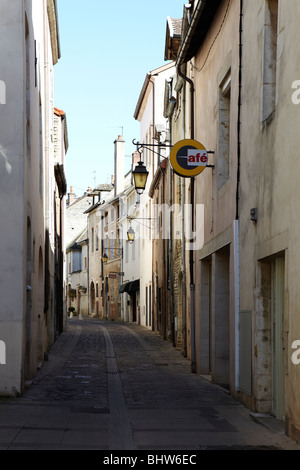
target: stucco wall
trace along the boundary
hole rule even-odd
[[[299,119],[300,107],[292,103],[292,83],[299,78],[299,31],[297,22],[300,12],[299,1],[279,2],[277,41],[277,50],[276,105],[273,113],[267,121],[262,120],[263,57],[265,30],[265,2],[259,1],[250,6],[247,1],[245,7],[242,124],[241,207],[241,293],[240,300],[241,308],[253,311],[253,353],[254,394],[257,407],[263,407],[267,397],[265,391],[269,393],[272,386],[271,377],[260,374],[270,354],[270,339],[267,348],[258,342],[263,334],[266,338],[270,329],[268,325],[269,309],[264,300],[264,286],[261,282],[262,270],[262,262],[267,263],[280,254],[285,256],[285,273],[284,334],[285,339],[284,362],[285,408],[287,428],[292,435],[299,438],[300,422],[300,408],[296,398],[300,385],[300,367],[291,361],[293,341],[300,338],[299,308],[299,264],[300,260],[298,211],[299,201],[298,167],[299,163],[299,135],[297,123]],[[250,208],[258,208],[258,219],[256,225],[250,221]],[[264,324],[259,318],[265,318]],[[270,404],[266,403],[269,411]]]

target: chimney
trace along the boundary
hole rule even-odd
[[[73,191],[73,186],[70,186],[70,192],[68,194],[67,205],[71,205],[76,199],[76,196],[74,192]]]
[[[116,196],[124,191],[124,185],[125,163],[125,142],[120,134],[114,142],[114,147],[115,145],[114,152],[114,195]]]
[[[134,169],[136,165],[137,165],[140,160],[140,153],[137,151],[132,154],[132,163],[133,169]]]

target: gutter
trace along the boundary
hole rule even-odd
[[[181,46],[177,59],[176,64],[178,66],[182,66],[185,61],[188,48],[192,41],[193,40],[194,32],[200,20],[205,7],[207,2],[207,0],[199,0],[190,23],[188,31]]]
[[[187,48],[190,43],[195,27],[194,25],[199,21],[198,15],[200,16],[206,1],[200,1],[198,4],[187,34],[186,35],[178,56],[177,63],[176,61],[178,75],[186,82],[190,84],[191,100],[191,139],[194,139],[194,96],[195,90],[193,81],[181,71],[181,65],[183,65]],[[193,250],[190,250],[189,256],[190,272],[190,288],[191,310],[191,372],[195,373],[195,296],[194,273],[194,257]],[[191,179],[191,191],[190,200],[192,207],[192,234],[194,231],[194,188],[195,180],[193,176]],[[196,22],[196,17],[198,18]]]
[[[55,65],[61,57],[60,44],[58,28],[58,23],[57,4],[56,0],[47,0],[47,10],[48,18],[50,33],[51,44],[53,60],[53,65]]]

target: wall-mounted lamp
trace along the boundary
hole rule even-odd
[[[103,263],[106,264],[108,260],[108,256],[107,253],[103,253],[102,258]]]
[[[132,173],[133,175],[135,188],[138,194],[142,194],[145,189],[149,172],[147,170],[142,161],[140,160]]]
[[[137,221],[141,220],[145,220],[149,221],[150,220],[154,220],[158,221],[158,218],[142,218],[130,216],[127,217],[127,218],[130,222],[130,226],[127,232],[127,239],[131,245],[135,240],[135,232],[131,226],[131,221],[133,220],[137,220]],[[152,227],[148,227],[149,229]]]
[[[108,256],[106,252],[104,252],[102,256],[102,260],[105,265],[108,261]],[[123,255],[123,249],[121,248],[108,248],[109,250],[114,251],[118,251],[121,256]]]
[[[135,233],[131,226],[127,232],[127,238],[130,244],[132,244],[134,242],[135,238]]]
[[[171,145],[163,144],[144,144],[137,142],[133,139],[132,143],[136,146],[138,151],[140,155],[140,161],[132,173],[134,178],[135,188],[138,194],[142,194],[145,189],[147,181],[148,174],[149,174],[141,159],[141,155],[143,151],[143,148],[150,150],[154,153],[158,154],[161,157],[166,159],[166,157],[155,151],[152,149],[155,147],[161,148],[172,147]]]

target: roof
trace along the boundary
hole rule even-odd
[[[87,240],[87,229],[85,228],[67,245],[66,250],[66,251],[75,250],[79,250],[81,249],[79,245],[86,240]]]
[[[135,281],[130,281],[123,284],[119,287],[119,293],[123,293],[126,292],[130,295],[132,295],[137,291],[139,290],[140,286],[140,280],[133,280]]]
[[[94,204],[86,210],[85,209],[84,214],[87,214],[91,212],[98,207],[104,204],[106,202],[104,201],[96,201],[98,202]]]
[[[180,48],[181,40],[182,19],[174,19],[170,17],[167,17],[166,39],[165,44],[165,51],[164,60],[176,60],[179,49]]]
[[[169,69],[170,68],[174,67],[174,62],[171,62],[167,64],[151,71],[147,74],[141,91],[139,97],[135,110],[134,114],[134,118],[137,120],[141,109],[144,98],[145,98],[149,83],[151,82],[151,78],[156,75]]]
[[[94,190],[106,192],[110,192],[113,188],[113,185],[109,184],[99,184]]]
[[[77,240],[77,243],[80,244],[84,242],[88,239],[88,232],[86,228],[79,236]]]
[[[53,66],[57,63],[61,56],[60,46],[59,33],[58,21],[57,6],[57,0],[47,0],[47,9],[49,25],[52,52],[53,62]]]
[[[62,110],[56,107],[54,107],[54,114],[62,119],[64,123],[64,135],[65,151],[67,152],[69,146],[68,135],[67,124],[66,113]]]
[[[181,46],[177,58],[176,65],[179,66],[189,61],[194,57],[204,41],[207,33],[211,25],[222,0],[199,0],[193,13],[191,21],[186,28],[186,33],[182,36]]]
[[[158,167],[156,171],[150,186],[149,193],[148,193],[150,198],[153,198],[155,189],[157,188],[160,181],[161,175],[165,170],[167,168],[168,160],[169,159],[165,158]]]
[[[66,179],[64,171],[64,165],[62,164],[56,164],[54,168],[55,177],[59,192],[60,197],[65,196],[67,191],[67,186]]]
[[[59,109],[55,107],[54,108],[54,114],[56,114],[58,116],[65,116],[65,112],[64,111]]]

